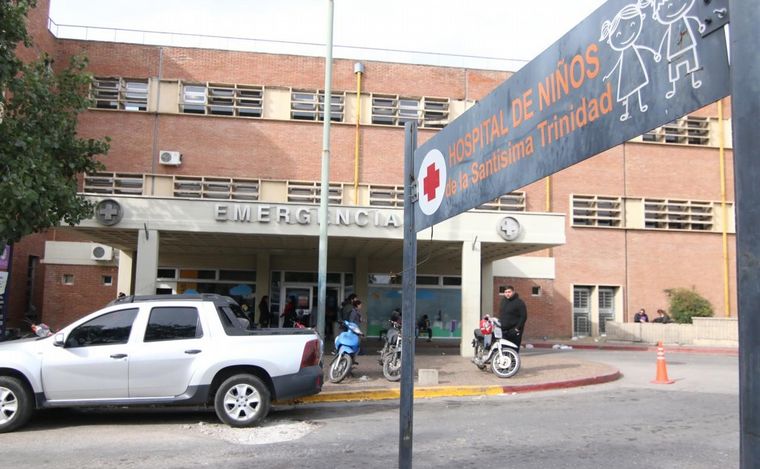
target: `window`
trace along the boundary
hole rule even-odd
[[[320,121],[324,120],[325,106],[325,95],[324,91],[291,90],[291,119],[300,120]],[[331,92],[331,104],[330,117],[332,122],[343,122],[344,118],[345,102],[345,92]]]
[[[85,347],[89,346],[123,344],[127,343],[133,322],[138,312],[138,308],[131,308],[107,313],[93,319],[75,328],[67,338],[65,346],[69,348]]]
[[[107,109],[133,111],[147,111],[148,95],[149,88],[148,83],[148,79],[136,79],[113,77],[95,77],[91,84],[90,96],[94,103],[93,107],[99,109]]]
[[[622,226],[622,202],[620,197],[591,196],[583,195],[572,195],[572,225],[577,226],[614,227]]]
[[[62,283],[65,285],[73,285],[74,283],[74,275],[72,274],[63,274],[62,279]]]
[[[110,173],[104,172],[102,173],[92,173],[84,175],[83,192],[94,194],[119,194],[142,195],[143,191],[143,174],[117,173]]]
[[[541,287],[539,286],[533,286],[531,292],[532,296],[541,296]]]
[[[174,189],[173,193],[174,197],[185,198],[193,198],[230,200],[259,200],[259,195],[260,181],[256,179],[244,179],[230,178],[208,177],[174,176]]]
[[[442,128],[449,123],[449,98],[435,98],[425,97],[423,100],[423,121],[421,125],[424,127]]]
[[[182,83],[180,101],[180,112],[195,114],[258,118],[262,116],[263,108],[263,87],[250,85],[203,83]]]
[[[111,275],[106,275],[102,276],[102,284],[105,286],[110,286],[113,284],[113,280]]]
[[[480,211],[526,211],[526,203],[525,192],[515,191],[500,197],[492,201],[479,206],[473,210]]]
[[[373,185],[369,187],[369,206],[375,206],[390,207],[403,208],[404,204],[404,186],[387,186]]]
[[[709,145],[710,141],[710,122],[709,118],[703,117],[687,116],[646,133],[642,135],[642,141],[678,144],[699,145]]]
[[[203,336],[202,329],[197,309],[193,307],[158,307],[152,309],[150,315],[146,329],[144,341],[147,342],[188,339],[199,338]]]
[[[321,183],[313,182],[287,181],[287,186],[288,202],[309,203],[316,204],[320,202],[321,194]],[[328,189],[329,193],[329,198],[328,203],[338,205],[342,204],[343,189],[341,184],[330,184]]]
[[[410,121],[416,121],[421,127],[442,128],[448,123],[449,113],[449,98],[415,97],[403,97],[395,95],[372,94],[372,124],[401,126]]]
[[[644,209],[645,227],[653,229],[688,230],[701,231],[711,231],[713,227],[712,202],[683,200],[661,199],[644,199]]]

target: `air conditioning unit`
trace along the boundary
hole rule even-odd
[[[102,261],[111,261],[113,258],[113,248],[109,246],[100,244],[92,244],[90,251],[90,256],[91,260]]]
[[[167,165],[171,165],[176,166],[181,164],[181,158],[182,156],[180,152],[176,151],[169,151],[161,150],[159,154],[159,160],[160,164]]]

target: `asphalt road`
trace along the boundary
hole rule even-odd
[[[652,353],[623,352],[571,351],[585,359],[606,362],[618,367],[625,377],[613,383],[568,390],[472,398],[417,400],[414,409],[414,467],[461,468],[692,468],[739,467],[738,376],[736,357],[675,354],[668,355],[669,377],[677,381],[671,385],[650,384],[656,370]],[[324,404],[276,408],[262,427],[251,429],[231,429],[218,423],[212,412],[158,409],[94,411],[59,410],[39,414],[24,430],[0,436],[0,463],[1,467],[69,468],[250,467],[273,468],[311,467],[368,468],[397,467],[399,430],[397,401]]]

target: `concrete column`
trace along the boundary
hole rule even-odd
[[[119,260],[118,265],[117,288],[118,293],[124,293],[129,296],[132,292],[132,280],[134,252],[130,251],[119,251],[118,256]]]
[[[599,287],[595,285],[592,289],[590,301],[590,312],[591,330],[590,334],[595,337],[599,336]]]
[[[364,303],[366,303],[368,296],[368,258],[365,256],[358,256],[355,260],[355,270],[354,274],[355,292],[359,298]]]
[[[480,308],[481,315],[486,314],[494,314],[493,307],[494,292],[493,285],[493,261],[488,261],[486,262],[482,262],[481,273],[481,310]]]
[[[481,243],[478,241],[465,241],[462,245],[462,254],[461,258],[462,266],[462,294],[461,303],[462,317],[461,321],[462,325],[462,335],[460,345],[460,355],[466,357],[473,357],[473,350],[471,344],[472,337],[471,336],[472,332],[478,325],[480,319],[481,297],[482,284],[481,279],[482,270],[481,263]]]
[[[158,263],[159,237],[159,232],[156,230],[140,230],[138,233],[138,245],[134,293],[137,295],[155,295]]]
[[[270,296],[270,301],[271,299],[270,290],[271,286],[270,261],[270,255],[267,253],[257,253],[256,270],[256,288],[255,303],[253,307],[255,311],[254,317],[260,322],[260,314],[258,310],[258,305],[263,296]]]

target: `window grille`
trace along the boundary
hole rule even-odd
[[[423,118],[422,127],[435,128],[442,128],[449,123],[449,98],[439,98],[423,97]]]
[[[93,107],[97,109],[107,109],[133,111],[147,111],[148,95],[148,79],[137,79],[114,77],[96,77],[91,81],[90,93],[90,97],[93,101]]]
[[[713,211],[711,202],[683,200],[659,199],[644,199],[644,207],[645,227],[652,229],[710,231],[713,227]]]
[[[212,177],[174,176],[174,197],[225,200],[246,200],[255,201],[259,199],[259,195],[260,181],[256,179],[247,179]]]
[[[291,118],[297,120],[323,121],[325,110],[324,107],[325,95],[324,91],[291,90]],[[345,92],[331,92],[331,121],[336,122],[344,122],[345,100]]]
[[[403,126],[406,122],[415,121],[422,127],[435,128],[442,128],[448,123],[450,102],[448,98],[437,98],[427,97],[417,98],[394,95],[372,94],[372,124]]]
[[[369,198],[369,205],[373,206],[390,207],[403,208],[404,204],[404,187],[392,185],[385,186],[381,185],[372,185],[369,189],[370,193]]]
[[[321,191],[321,182],[291,181],[287,181],[287,192],[288,202],[307,203],[320,203]],[[329,184],[328,195],[328,204],[339,205],[342,203],[343,193],[343,188],[341,184]]]
[[[704,117],[686,116],[642,135],[642,141],[677,144],[700,145],[704,146],[710,144],[710,122],[709,118]]]
[[[84,174],[83,192],[90,194],[106,194],[129,195],[142,195],[143,191],[143,174],[115,173],[105,173]]]
[[[492,201],[479,206],[473,210],[480,211],[519,211],[524,212],[526,209],[526,197],[525,192],[520,191],[516,191],[504,195]]]
[[[617,227],[622,226],[623,217],[621,197],[592,196],[588,195],[572,195],[573,225],[578,226]]]
[[[263,87],[259,86],[231,84],[218,84],[214,83],[202,84],[186,83],[181,86],[180,112],[194,114],[245,117],[261,117],[263,109]]]

